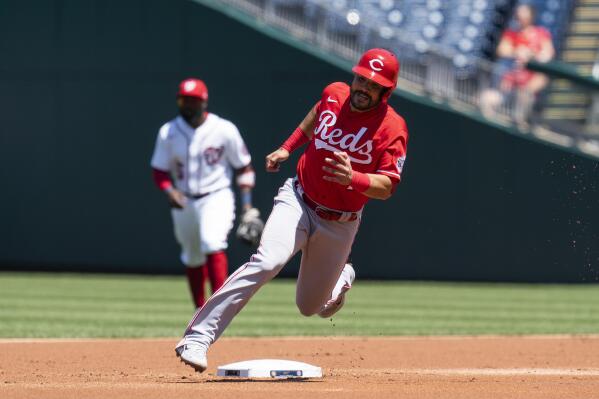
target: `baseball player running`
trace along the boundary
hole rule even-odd
[[[333,83],[325,88],[320,99],[281,147],[266,157],[266,170],[276,172],[293,151],[308,143],[307,147],[297,164],[297,175],[284,183],[274,200],[274,206],[263,232],[259,247],[249,261],[234,272],[223,285],[192,318],[181,341],[176,345],[176,352],[183,362],[200,372],[207,368],[207,351],[210,345],[217,340],[231,321],[261,286],[273,278],[295,253],[301,250],[302,255],[296,290],[296,303],[301,315],[330,317],[343,306],[346,293],[351,287],[356,274],[347,259],[360,222],[363,207],[369,199],[388,199],[399,182],[405,158],[408,135],[405,122],[386,102],[396,86],[399,64],[393,53],[382,49],[371,49],[363,54],[359,62],[353,69],[355,75],[350,87],[344,83]]]
[[[159,131],[151,163],[155,183],[166,195],[171,206],[175,235],[181,247],[181,261],[186,267],[186,273],[194,303],[199,309],[205,302],[204,285],[209,278],[213,293],[223,285],[228,273],[228,262],[225,252],[228,234],[233,226],[235,214],[235,199],[230,186],[234,176],[240,189],[245,221],[259,216],[258,211],[251,206],[251,190],[255,182],[255,174],[251,164],[251,157],[238,130],[233,123],[207,111],[208,91],[203,81],[196,79],[187,79],[180,83],[177,100],[180,115],[163,125]]]

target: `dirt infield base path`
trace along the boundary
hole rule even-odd
[[[210,366],[206,373],[198,374],[178,361],[174,354],[176,339],[144,340],[0,340],[0,398],[38,399],[101,398],[119,399],[154,398],[263,399],[278,398],[417,398],[421,399],[434,398],[544,398],[575,399],[599,398],[599,336],[587,337],[488,337],[282,338],[225,338],[217,342],[209,353]],[[229,380],[216,377],[216,366],[232,362],[259,358],[276,358],[302,361],[323,367],[324,378],[315,380]]]

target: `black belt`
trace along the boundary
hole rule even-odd
[[[197,200],[205,197],[209,195],[224,189],[227,187],[223,187],[212,191],[200,194],[195,194],[185,193],[184,195],[189,198],[192,199]]]
[[[208,193],[198,194],[190,194],[186,193],[185,196],[192,199],[197,200],[207,196],[208,195],[212,193],[210,192],[206,192]]]

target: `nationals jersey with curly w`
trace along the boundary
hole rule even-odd
[[[175,179],[175,187],[188,195],[200,195],[212,192],[231,186],[234,170],[245,167],[251,163],[251,157],[237,128],[233,123],[214,114],[208,113],[207,118],[202,125],[195,130],[180,116],[164,124],[159,131],[153,156],[151,162],[153,168],[171,172]]]
[[[334,158],[333,151],[344,151],[349,155],[353,169],[363,173],[373,173],[387,175],[395,185],[399,182],[406,155],[408,134],[405,122],[386,102],[382,102],[373,110],[366,112],[352,111],[350,107],[350,88],[346,83],[337,82],[331,84],[324,89],[320,102],[316,106],[316,121],[312,139],[298,163],[297,174],[304,191],[314,202],[332,209],[352,212],[360,210],[368,200],[366,196],[348,187],[323,180],[322,167],[326,165],[324,158]]]

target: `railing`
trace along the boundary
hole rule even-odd
[[[551,116],[544,112],[543,108],[547,102],[547,93],[555,86],[552,78],[548,77],[545,91],[535,94],[520,90],[506,91],[501,76],[504,71],[497,70],[501,65],[478,58],[471,58],[454,50],[425,41],[399,29],[378,27],[370,20],[363,18],[357,11],[341,6],[334,0],[324,2],[315,0],[296,1],[292,0],[196,0],[202,3],[216,3],[237,8],[257,21],[283,30],[298,40],[315,46],[337,57],[354,62],[367,48],[378,47],[397,49],[401,65],[398,89],[421,95],[435,102],[444,104],[460,112],[485,118],[492,122],[511,127],[523,134],[529,134],[557,145],[576,149],[599,159],[599,136],[594,118],[579,118],[563,129],[563,124],[551,123]],[[574,93],[572,97],[585,112],[593,108]],[[583,90],[574,85],[574,90]]]
[[[599,137],[599,92],[595,91],[593,94],[592,105],[591,104],[590,116],[587,125],[587,129],[595,134]],[[597,52],[597,58],[594,65],[592,72],[592,76],[599,82],[599,49]]]

